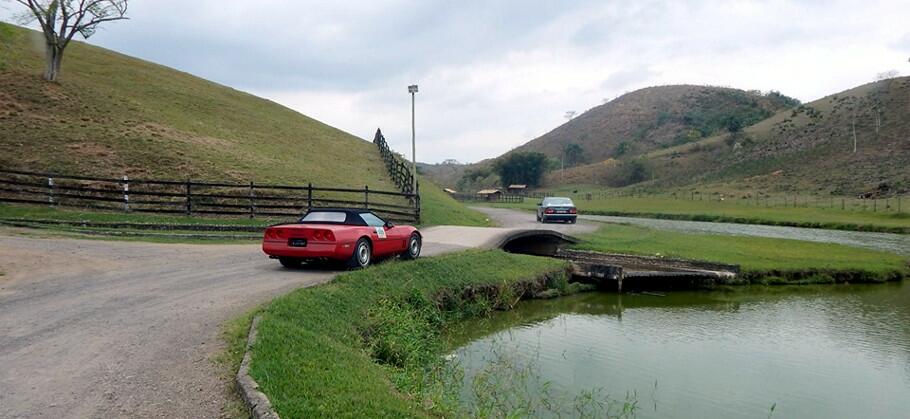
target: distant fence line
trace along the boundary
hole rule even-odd
[[[415,193],[414,186],[415,185],[413,175],[410,167],[399,159],[389,147],[380,129],[377,129],[373,142],[376,144],[392,179],[394,183],[398,186],[402,193],[411,194]],[[417,192],[419,195],[419,185],[417,185]]]
[[[455,194],[449,194],[456,200],[464,202],[490,202],[513,203],[524,203],[525,195],[497,194],[491,195],[469,194],[457,193]]]
[[[678,200],[716,202],[768,208],[824,208],[857,211],[887,212],[898,213],[910,212],[910,197],[904,196],[880,197],[845,197],[825,196],[806,194],[783,194],[771,195],[752,192],[743,192],[739,195],[727,194],[716,192],[702,192],[698,191],[657,193],[638,189],[634,190],[601,191],[591,192],[567,192],[562,195],[578,200],[588,201],[605,200],[620,198],[665,198]],[[536,197],[553,196],[552,193],[535,192],[528,195]]]
[[[203,182],[190,180],[130,179],[126,176],[118,179],[12,170],[0,170],[0,202],[20,203],[137,212],[182,215],[206,215],[254,217],[298,217],[310,208],[325,207],[350,207],[367,208],[389,219],[401,222],[419,222],[419,198],[409,193],[372,190],[367,186],[361,189],[326,187],[315,186],[311,183],[304,185],[282,185],[257,183]],[[396,200],[410,205],[398,205]]]
[[[414,175],[409,167],[403,162],[392,152],[379,128],[378,127],[374,139],[374,143],[378,148],[388,171],[389,175],[401,192],[409,197],[409,200],[415,209],[415,222],[419,223],[420,219],[420,206],[419,183],[415,181]]]

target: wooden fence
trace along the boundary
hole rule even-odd
[[[385,163],[390,176],[395,183],[404,194],[413,194],[419,198],[419,185],[414,182],[414,178],[410,167],[399,159],[390,149],[380,129],[377,129],[373,142],[376,144]]]
[[[455,199],[464,202],[489,202],[512,203],[523,203],[526,196],[520,195],[500,194],[490,195],[468,194],[450,194]]]
[[[246,217],[298,217],[310,208],[321,207],[348,207],[367,208],[386,218],[400,222],[419,222],[419,197],[409,193],[372,190],[367,186],[362,189],[320,187],[312,185],[277,185],[273,184],[186,181],[120,178],[116,179],[10,170],[0,170],[0,202],[5,202],[137,212],[188,215],[204,215]]]

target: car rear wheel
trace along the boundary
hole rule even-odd
[[[372,254],[372,249],[369,242],[366,238],[362,238],[357,241],[352,255],[347,264],[349,268],[357,269],[358,268],[364,268],[370,265]]]
[[[289,257],[279,257],[279,261],[281,265],[287,268],[293,269],[298,268],[302,265],[302,259]]]
[[[420,235],[416,233],[412,233],[407,243],[408,245],[407,249],[401,256],[402,259],[408,260],[412,260],[418,258],[420,254],[422,247],[422,241]]]

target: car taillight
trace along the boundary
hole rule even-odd
[[[313,230],[313,239],[317,241],[335,241],[334,234],[330,230]]]
[[[275,240],[280,239],[279,230],[277,229],[267,229],[265,233],[265,239],[270,240]]]
[[[556,211],[555,210],[551,208],[547,208],[545,211],[546,214],[552,214]]]
[[[577,214],[577,209],[575,208],[571,208],[569,211],[570,214]]]

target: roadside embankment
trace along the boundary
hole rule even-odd
[[[445,348],[443,335],[447,327],[461,320],[484,315],[494,310],[509,309],[523,299],[559,295],[576,290],[567,282],[567,264],[560,260],[506,253],[501,251],[467,251],[408,263],[392,261],[365,270],[341,274],[329,284],[299,290],[277,299],[262,311],[250,372],[281,417],[398,417],[457,416],[458,406],[438,377],[445,365],[441,357]]]
[[[672,232],[627,225],[608,224],[601,227],[597,232],[582,236],[583,241],[574,247],[581,250],[622,253],[699,260],[741,266],[740,274],[726,284],[798,284],[821,283],[873,283],[900,280],[907,276],[910,267],[906,258],[895,254],[834,244],[783,239]]]

